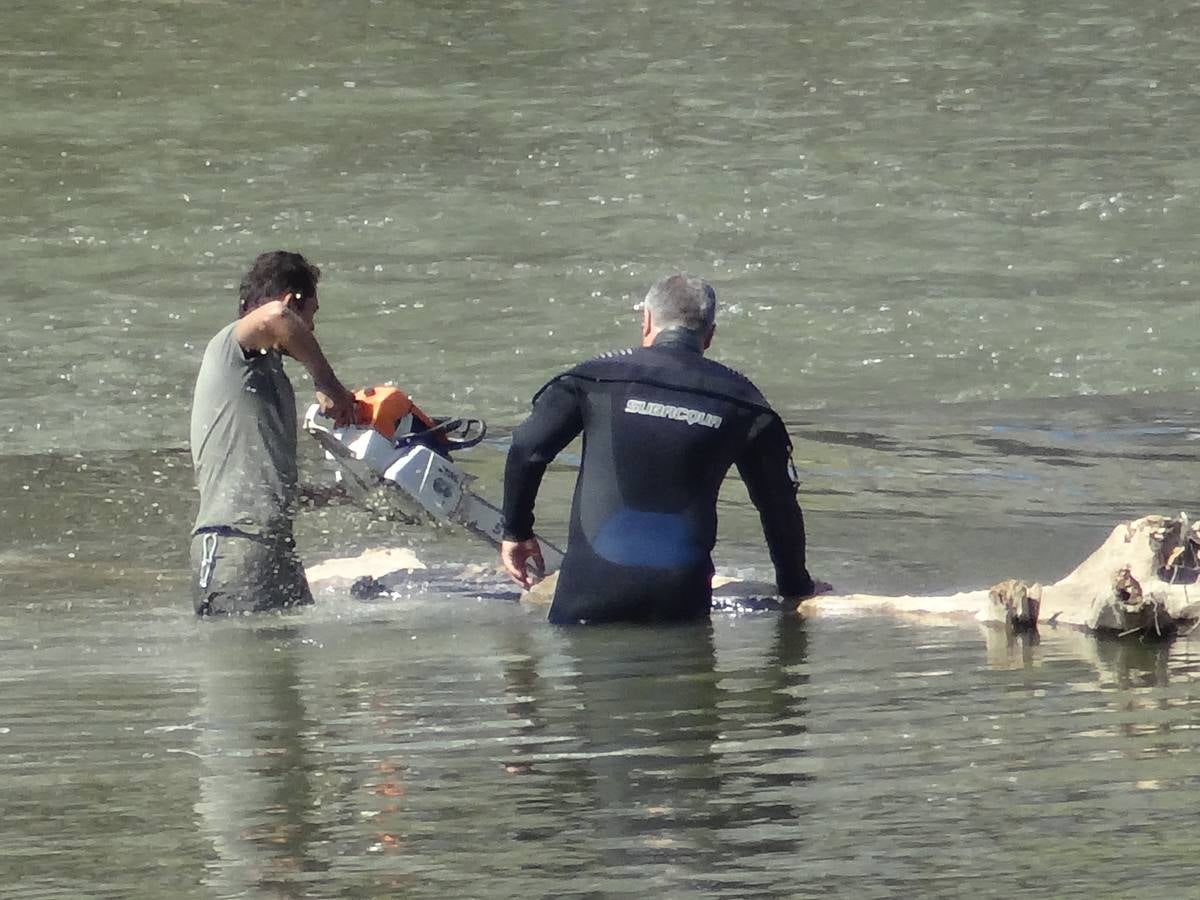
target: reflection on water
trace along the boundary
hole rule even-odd
[[[301,658],[292,645],[303,637],[297,628],[270,627],[261,629],[235,630],[205,642],[200,669],[200,706],[197,712],[198,752],[203,764],[196,810],[201,831],[211,841],[213,852],[206,881],[228,896],[253,888],[274,891],[305,873],[327,870],[319,848],[328,843],[328,831],[313,781],[321,775],[312,744],[318,725],[310,717],[302,695]]]
[[[476,841],[518,846],[532,885],[545,879],[576,878],[593,891],[640,882],[650,889],[719,891],[726,866],[754,867],[799,849],[808,767],[792,738],[803,734],[804,622],[792,617],[779,619],[769,647],[719,663],[712,627],[576,629],[547,637],[524,630],[503,632],[496,647],[495,697],[474,697],[478,719],[451,724],[469,686],[444,664],[419,678],[361,680],[334,673],[334,684],[314,684],[314,637],[301,627],[253,627],[206,636],[197,663],[201,668],[196,751],[202,764],[196,823],[212,846],[205,882],[226,896],[250,889],[296,897],[323,872],[344,878],[348,856],[371,871],[376,889],[405,884],[407,875],[442,866],[424,857],[445,850],[447,838],[430,827],[449,815],[463,822],[455,852],[483,853]]]
[[[1015,638],[1000,652],[985,629],[900,627],[883,621],[811,622],[776,614],[717,618],[710,627],[551,629],[527,619],[503,617],[484,630],[464,622],[447,633],[426,630],[420,616],[398,610],[386,628],[312,623],[207,629],[190,657],[200,690],[191,731],[198,774],[195,827],[205,843],[203,883],[216,894],[411,896],[608,896],[649,892],[664,896],[961,896],[964,884],[987,896],[1048,886],[1051,895],[1130,889],[1165,898],[1194,874],[1177,828],[1194,775],[1195,663],[1190,645],[1103,644],[1063,633]],[[1111,872],[1131,827],[1139,831],[1139,857],[1156,870],[1156,888],[1147,891],[1135,868]],[[1053,861],[1051,870],[1013,872],[1013,858]]]
[[[797,851],[803,830],[795,809],[806,802],[802,789],[809,776],[795,761],[804,751],[786,738],[803,732],[802,699],[788,690],[805,679],[790,668],[804,665],[804,625],[799,619],[782,619],[775,643],[751,670],[719,664],[710,625],[651,630],[620,627],[564,631],[553,678],[526,656],[511,672],[512,712],[527,720],[506,770],[536,781],[559,798],[559,819],[551,828],[522,838],[542,842],[542,873],[581,876],[597,890],[641,879],[647,890],[718,890],[724,866],[756,867],[756,855]],[[731,763],[753,761],[739,776],[731,775]]]

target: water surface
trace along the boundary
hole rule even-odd
[[[562,366],[637,340],[637,300],[660,273],[684,266],[712,279],[723,302],[713,355],[749,374],[788,421],[802,478],[814,573],[849,591],[934,592],[1064,574],[1122,518],[1193,510],[1197,195],[1197,16],[1191,3],[863,3],[404,3],[91,0],[60,8],[25,1],[1,12],[0,251],[10,264],[0,295],[0,651],[0,885],[12,897],[455,896],[1189,896],[1199,872],[1183,831],[1194,787],[1194,644],[1111,646],[1048,632],[1037,645],[965,628],[886,621],[717,616],[711,628],[555,631],[476,573],[491,555],[462,536],[414,530],[341,505],[305,511],[298,538],[310,561],[386,544],[409,546],[436,568],[400,599],[368,605],[330,594],[303,615],[213,626],[192,622],[183,569],[194,504],[185,435],[191,387],[205,341],[233,315],[237,279],[262,249],[302,249],[324,268],[320,335],[345,382],[402,384],[428,411],[482,415],[492,426],[490,443],[462,459],[484,494],[498,500],[504,443],[538,387]],[[720,570],[762,580],[771,570],[745,490],[731,481],[721,503]],[[573,482],[569,456],[547,476],[538,524],[561,536]],[[305,475],[323,477],[315,447],[304,447]]]

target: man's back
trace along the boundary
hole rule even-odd
[[[505,521],[516,533],[532,529],[532,500],[543,465],[582,430],[584,437],[583,460],[574,497],[567,551],[550,616],[551,622],[682,620],[707,616],[711,599],[712,551],[716,538],[716,505],[720,484],[731,465],[737,463],[757,503],[778,490],[788,495],[774,515],[773,555],[788,556],[785,544],[796,541],[798,562],[782,561],[798,589],[810,587],[803,563],[803,526],[787,471],[788,442],[782,424],[747,378],[704,357],[699,341],[687,332],[666,331],[652,345],[592,359],[554,380],[535,398],[534,414],[515,434],[505,486]]]

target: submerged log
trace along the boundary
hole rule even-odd
[[[989,588],[944,595],[894,596],[864,594],[824,594],[804,600],[797,611],[804,616],[886,614],[932,622],[976,622],[998,625],[1015,632],[1062,627],[1101,635],[1167,637],[1200,619],[1200,525],[1192,525],[1185,514],[1172,517],[1151,515],[1118,525],[1093,553],[1063,578],[1049,585],[1009,578]],[[369,551],[360,557],[330,561],[308,570],[313,585],[345,583],[367,575],[385,588],[400,582],[422,564],[407,551]],[[714,582],[714,606],[757,608],[774,593],[773,585],[718,577]],[[546,605],[552,600],[557,575],[553,573],[520,597],[525,604]]]
[[[1185,514],[1176,517],[1148,516],[1117,525],[1103,544],[1066,576],[1050,585],[1012,578],[988,588],[945,595],[822,594],[802,601],[798,610],[803,616],[871,614],[891,615],[931,622],[971,621],[1002,626],[1018,632],[1037,630],[1039,626],[1070,628],[1103,635],[1165,637],[1200,618],[1200,561],[1200,525],[1192,525]],[[714,578],[714,604],[772,595],[772,584]],[[554,581],[552,576],[522,597],[527,602],[548,603],[553,597]]]

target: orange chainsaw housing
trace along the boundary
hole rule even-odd
[[[357,418],[360,427],[371,427],[390,440],[395,440],[397,428],[407,416],[411,416],[414,427],[408,430],[419,431],[433,428],[435,423],[413,403],[409,396],[398,388],[390,386],[379,386],[361,389],[355,392]]]

